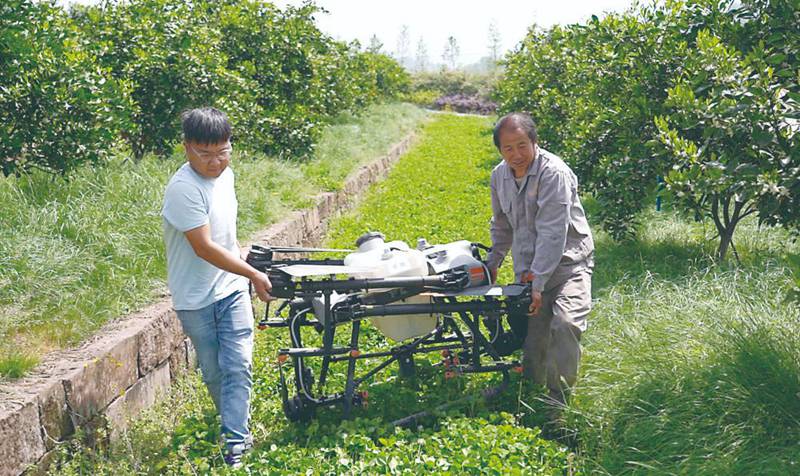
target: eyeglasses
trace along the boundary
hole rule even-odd
[[[230,160],[232,153],[232,148],[230,145],[216,153],[211,152],[199,151],[189,144],[186,144],[189,148],[198,158],[204,162],[209,162],[215,158],[221,161],[225,161]]]

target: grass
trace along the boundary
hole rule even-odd
[[[67,180],[40,174],[0,179],[0,351],[0,376],[15,378],[36,365],[40,356],[53,349],[76,344],[110,320],[138,309],[160,297],[165,291],[165,262],[159,214],[164,186],[171,175],[185,160],[179,152],[167,160],[149,157],[136,164],[120,158],[102,166],[84,168]],[[386,152],[389,146],[416,128],[426,114],[413,106],[397,104],[373,106],[360,116],[345,115],[326,130],[312,160],[305,164],[282,161],[242,151],[234,158],[240,214],[239,228],[242,241],[252,233],[280,219],[288,210],[308,205],[314,193],[330,189],[359,164]]]
[[[626,245],[614,244],[602,232],[598,237],[595,305],[591,328],[586,335],[583,371],[568,424],[580,435],[582,458],[588,470],[604,474],[795,474],[800,462],[800,340],[797,335],[800,311],[786,300],[793,278],[782,256],[798,249],[784,231],[758,227],[754,220],[740,226],[736,236],[742,263],[713,264],[714,245],[710,231],[699,225],[688,223],[674,213],[651,213],[637,242]]]
[[[420,430],[391,430],[388,421],[490,385],[493,377],[443,380],[439,369],[420,361],[418,388],[404,384],[391,368],[369,383],[370,407],[356,412],[356,420],[342,422],[338,410],[324,411],[309,425],[291,425],[283,417],[277,392],[275,349],[287,343],[283,332],[258,332],[252,429],[259,445],[245,460],[245,473],[260,474],[691,474],[797,474],[800,463],[800,350],[798,307],[784,300],[794,282],[783,255],[797,255],[798,247],[785,232],[745,222],[736,233],[741,263],[714,264],[714,244],[710,227],[692,223],[670,210],[645,213],[643,229],[634,243],[616,243],[596,229],[597,265],[594,276],[594,307],[584,339],[583,369],[563,425],[572,435],[569,447],[540,438],[541,409],[536,392],[515,379],[511,391],[489,405],[477,403],[455,409]],[[396,166],[388,179],[370,192],[358,210],[334,223],[328,244],[347,247],[365,230],[380,230],[390,238],[412,242],[423,235],[433,243],[463,238],[487,242],[489,213],[488,178],[497,156],[491,145],[488,120],[441,115],[425,127],[421,141]],[[211,401],[193,376],[168,401],[151,410],[109,455],[84,450],[75,457],[65,457],[58,474],[174,474],[205,473],[226,474],[219,455],[217,421],[210,411]],[[502,267],[500,281],[511,280],[510,263]],[[368,331],[368,343],[380,346],[380,336]],[[596,204],[586,199],[590,222]],[[341,384],[341,373],[334,372],[333,381]]]

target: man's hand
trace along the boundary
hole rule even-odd
[[[495,284],[497,279],[498,269],[496,268],[489,268],[490,278],[490,284]]]
[[[537,317],[540,308],[542,303],[542,295],[540,291],[532,291],[531,297],[532,299],[529,308],[528,316],[533,317]],[[521,282],[525,284],[530,283],[534,280],[534,273],[527,271],[529,272],[524,272],[521,278]]]
[[[272,288],[271,282],[265,273],[257,271],[250,279],[253,285],[253,289],[260,300],[264,302],[268,302],[276,299],[269,294]]]
[[[542,304],[542,293],[539,291],[532,291],[531,298],[531,303],[529,307],[528,317],[537,317]]]

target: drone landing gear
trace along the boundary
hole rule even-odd
[[[312,420],[316,413],[316,405],[301,395],[296,395],[290,399],[284,401],[283,406],[284,413],[289,420],[293,422],[306,422]]]

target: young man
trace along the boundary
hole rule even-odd
[[[491,199],[493,215],[490,230],[493,247],[486,260],[494,282],[499,267],[510,248],[517,282],[530,283],[532,295],[523,350],[524,375],[538,384],[548,386],[550,401],[558,406],[565,404],[565,392],[575,383],[581,352],[579,340],[586,327],[586,317],[591,307],[591,278],[593,266],[593,240],[578,194],[576,176],[560,158],[538,147],[536,128],[530,116],[514,112],[500,119],[494,127],[494,142],[504,159],[493,171],[491,177]]]
[[[222,430],[226,443],[226,463],[238,467],[242,455],[253,443],[248,428],[254,320],[248,288],[248,278],[261,301],[270,300],[271,283],[265,274],[254,269],[242,259],[236,233],[237,206],[233,171],[229,166],[232,149],[230,142],[231,127],[225,114],[212,107],[186,111],[181,119],[187,162],[173,175],[166,188],[162,212],[164,238],[167,252],[168,282],[175,310],[185,332],[190,338],[196,351],[203,378],[222,420]]]

